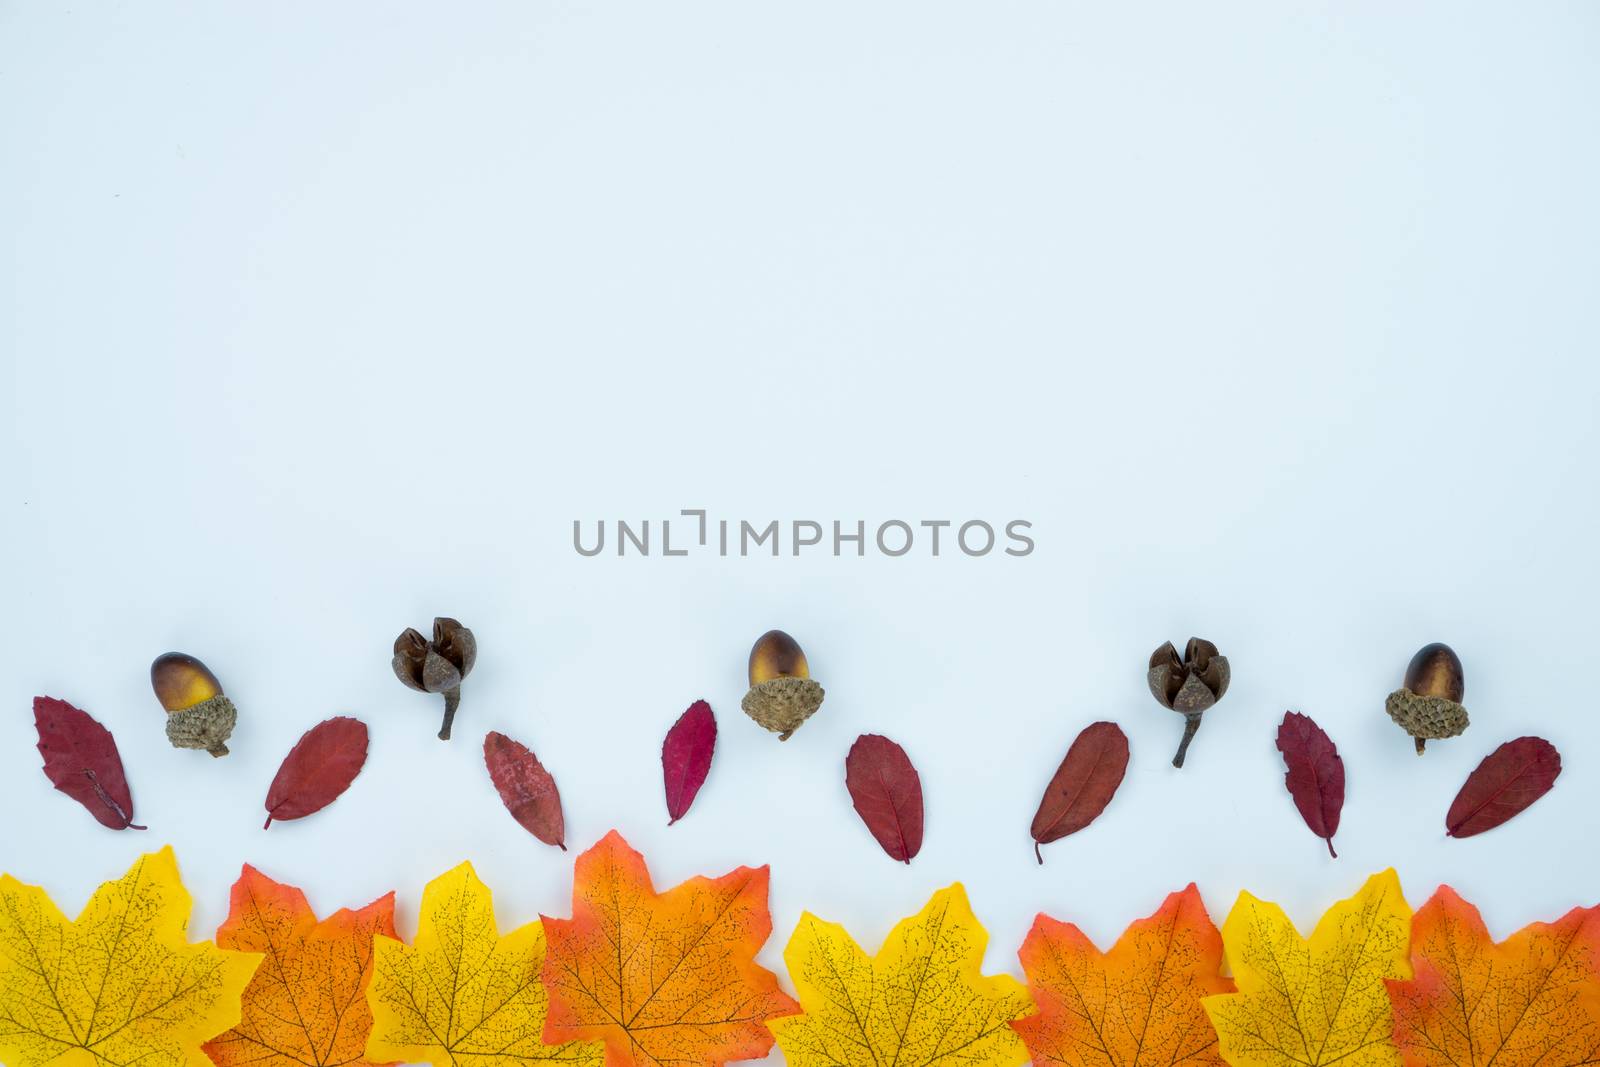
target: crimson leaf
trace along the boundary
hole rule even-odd
[[[492,780],[505,805],[517,822],[542,842],[564,850],[564,820],[558,788],[552,776],[526,746],[498,732],[489,732],[484,741],[484,759]]]
[[[1468,778],[1447,813],[1447,835],[1459,838],[1472,836],[1498,826],[1525,809],[1551,789],[1561,770],[1561,758],[1554,746],[1544,738],[1526,736],[1504,743],[1481,762]]]
[[[1053,842],[1086,827],[1105,809],[1123,780],[1129,760],[1129,748],[1126,736],[1117,724],[1103,721],[1091,724],[1079,733],[1047,786],[1031,826],[1037,860],[1042,864],[1041,844]]]
[[[344,793],[364,766],[368,748],[368,728],[362,721],[349,717],[334,717],[321,723],[304,733],[285,758],[269,788],[265,803],[268,814],[264,829],[274,822],[298,819],[319,811]]]
[[[1338,858],[1331,842],[1338,829],[1345,793],[1345,775],[1343,763],[1332,740],[1310,717],[1295,712],[1286,712],[1277,735],[1277,747],[1284,757],[1286,765],[1286,785],[1302,818],[1313,833],[1325,840],[1331,857]]]
[[[899,744],[881,735],[866,734],[860,736],[849,751],[846,761],[846,784],[856,811],[890,858],[907,863],[920,851],[923,834],[924,812],[920,776]]]
[[[661,756],[666,797],[670,825],[682,818],[687,812],[708,775],[715,748],[717,728],[713,712],[706,700],[698,700],[691,705],[675,723],[664,739]]]
[[[37,747],[43,758],[43,771],[57,789],[78,801],[103,825],[114,830],[146,828],[132,823],[133,804],[118,750],[112,734],[89,714],[62,700],[43,696],[34,698],[33,705],[38,740]]]

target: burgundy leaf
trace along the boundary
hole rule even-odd
[[[1047,787],[1031,826],[1037,860],[1042,864],[1041,844],[1053,842],[1086,827],[1103,812],[1122,782],[1129,760],[1129,748],[1126,736],[1117,724],[1103,721],[1090,724],[1076,737]]]
[[[368,729],[364,722],[350,717],[334,717],[321,723],[304,733],[285,758],[269,788],[265,803],[268,816],[263,828],[269,827],[274,820],[283,821],[302,818],[321,810],[344,793],[361,770],[367,758]]]
[[[670,826],[686,814],[707,777],[713,758],[717,733],[716,723],[712,710],[705,700],[697,700],[683,713],[666,735],[661,756]]]
[[[1561,770],[1560,755],[1553,745],[1542,738],[1527,736],[1503,744],[1481,762],[1468,778],[1447,813],[1447,835],[1459,838],[1469,837],[1498,826],[1527,808],[1551,789]]]
[[[505,805],[517,822],[542,842],[564,849],[564,821],[558,788],[553,778],[530,749],[499,732],[489,732],[484,741],[484,758],[491,777]]]
[[[924,815],[920,777],[903,749],[893,741],[880,735],[866,734],[860,736],[849,751],[846,761],[846,784],[856,810],[875,838],[891,858],[907,863],[919,852],[922,843]]]
[[[1332,740],[1311,718],[1297,712],[1286,712],[1277,735],[1277,747],[1284,757],[1287,768],[1286,785],[1302,818],[1313,833],[1325,840],[1331,857],[1338,858],[1331,842],[1338,829],[1345,792],[1345,775],[1343,763]]]
[[[48,697],[35,697],[33,703],[39,751],[43,757],[43,771],[57,789],[78,801],[103,825],[114,830],[146,828],[132,823],[133,805],[117,746],[111,733],[90,715],[64,701]]]

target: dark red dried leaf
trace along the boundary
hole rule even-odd
[[[686,814],[707,777],[713,758],[717,733],[716,720],[707,701],[699,700],[691,705],[675,723],[665,738],[661,754],[667,806],[670,826]]]
[[[299,819],[319,811],[344,793],[364,766],[368,748],[368,728],[362,721],[349,717],[334,717],[305,732],[283,761],[269,789],[265,802],[268,816],[263,828],[269,827],[273,822]]]
[[[1468,778],[1447,813],[1447,835],[1459,838],[1469,837],[1498,826],[1527,808],[1551,789],[1561,770],[1561,758],[1554,746],[1543,738],[1527,736],[1503,744],[1481,762]]]
[[[1102,721],[1091,724],[1076,737],[1047,787],[1031,826],[1037,860],[1042,864],[1040,845],[1053,842],[1086,827],[1103,812],[1122,782],[1129,760],[1129,747],[1127,737],[1116,723]]]
[[[1284,757],[1286,765],[1286,785],[1302,818],[1313,833],[1325,840],[1331,857],[1337,857],[1332,840],[1338,829],[1345,793],[1345,775],[1343,763],[1332,740],[1311,718],[1296,712],[1286,712],[1277,735],[1277,747]]]
[[[492,780],[505,805],[517,822],[542,842],[564,850],[564,821],[559,792],[554,779],[528,747],[498,732],[489,732],[484,741],[484,758]]]
[[[44,773],[57,789],[79,802],[103,825],[114,830],[146,828],[132,823],[133,804],[118,750],[112,734],[92,716],[62,700],[43,696],[34,698],[33,707]]]
[[[860,736],[849,751],[846,761],[846,784],[856,811],[890,858],[907,863],[920,851],[923,836],[924,812],[920,777],[903,749],[893,741],[880,735],[866,734]]]

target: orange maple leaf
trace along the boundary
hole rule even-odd
[[[372,974],[374,934],[394,937],[392,892],[356,911],[344,908],[319,922],[299,888],[277,883],[246,864],[231,891],[229,915],[215,936],[220,947],[264,954],[263,961],[242,996],[240,1023],[204,1046],[204,1051],[218,1066],[333,1067],[367,1064],[363,1054],[373,1019],[364,994]]]
[[[576,860],[572,919],[541,918],[549,944],[542,977],[551,999],[544,1031],[544,1041],[597,1040],[605,1042],[607,1066],[713,1064],[765,1056],[774,1042],[765,1020],[798,1011],[798,1005],[778,988],[776,977],[753,960],[772,930],[768,906],[768,869],[741,867],[717,879],[697,877],[659,895],[654,890],[643,858],[614,831]]]
[[[1394,1038],[1408,1067],[1530,1067],[1535,1064],[1553,1067],[1597,1062],[1600,1057],[1600,906],[1574,909],[1555,922],[1527,925],[1500,944],[1493,943],[1477,909],[1443,885],[1414,916],[1410,947],[1414,979],[1388,981],[1394,1012]]]
[[[1200,1002],[1204,996],[1235,991],[1233,981],[1219,975],[1223,953],[1221,936],[1207,914],[1195,884],[1168,896],[1155,914],[1132,923],[1109,951],[1102,954],[1077,926],[1039,915],[1018,954],[1038,1013],[1012,1022],[1036,1065],[1059,1064],[1074,1067],[1209,1067],[1222,1065],[1214,1029]]]

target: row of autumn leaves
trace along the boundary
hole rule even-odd
[[[501,935],[489,892],[466,862],[426,886],[413,943],[396,938],[393,894],[318,921],[301,892],[245,866],[214,944],[186,942],[189,901],[170,848],[142,857],[123,878],[102,885],[73,922],[39,888],[0,878],[0,1059],[14,1067],[50,1064],[158,1067],[312,1067],[396,1061],[483,1065],[706,1065],[766,1055],[775,1040],[791,1064],[804,1066],[1061,1064],[1079,1067],[1389,1065],[1540,1067],[1594,1062],[1600,1045],[1600,907],[1582,908],[1493,944],[1475,908],[1444,886],[1413,917],[1393,870],[1375,875],[1302,937],[1280,908],[1242,892],[1219,933],[1193,885],[1171,895],[1102,954],[1076,926],[1041,915],[1018,953],[1027,982],[980,973],[987,940],[959,883],[938,892],[869,957],[842,927],[805,914],[783,953],[798,1001],[754,958],[770,934],[766,868],[744,868],[656,893],[642,857],[614,832],[576,859],[572,918],[546,918]]]

